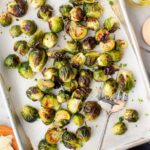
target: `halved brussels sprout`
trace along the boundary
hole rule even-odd
[[[109,52],[109,54],[112,58],[113,63],[114,62],[117,62],[121,60],[122,58],[122,52],[119,50],[113,50]]]
[[[41,102],[41,106],[45,108],[48,108],[58,110],[60,106],[60,104],[59,104],[55,95],[50,93],[50,94],[44,96],[40,102]]]
[[[113,50],[115,47],[115,40],[111,39],[103,42],[100,42],[100,48],[105,52],[107,52]]]
[[[112,78],[108,79],[108,80],[104,82],[103,89],[103,91],[104,95],[110,97],[110,98],[114,96],[117,91],[118,87],[118,85],[116,81],[117,80],[115,80]]]
[[[90,4],[95,2],[95,0],[84,0],[84,3],[90,3]]]
[[[98,2],[95,2],[90,4],[86,3],[83,5],[83,9],[85,13],[86,16],[88,17],[97,18],[97,19],[101,17],[103,13],[103,9],[102,5]]]
[[[35,49],[31,51],[30,52],[28,58],[30,67],[31,67],[34,72],[41,72],[41,71],[43,68],[47,60],[46,52],[45,51],[41,49],[42,50]]]
[[[97,42],[94,37],[87,37],[87,38],[83,40],[82,47],[84,50],[91,50],[95,48],[97,44]]]
[[[61,5],[59,8],[59,10],[61,14],[64,18],[69,18],[70,16],[70,12],[72,8],[72,6],[70,5]]]
[[[47,22],[49,21],[49,20],[52,16],[53,8],[49,5],[47,4],[42,6],[41,5],[40,9],[39,9],[37,14],[38,18],[42,19]]]
[[[135,79],[133,75],[130,71],[124,70],[120,71],[120,72],[117,78],[117,81],[119,85],[119,89],[124,92],[128,92],[127,93],[131,90],[132,90],[135,84]]]
[[[68,61],[65,59],[55,59],[53,64],[56,69],[59,69],[63,67],[68,66]]]
[[[108,79],[108,75],[105,74],[104,70],[100,69],[98,69],[94,71],[93,76],[94,80],[98,82],[103,82],[107,80]]]
[[[49,27],[52,32],[56,33],[61,32],[64,28],[64,23],[61,17],[54,16],[56,17],[51,17],[49,20]]]
[[[43,6],[46,2],[46,0],[30,0],[31,6],[35,8],[37,8]]]
[[[32,79],[35,75],[35,71],[34,73],[29,65],[29,62],[22,62],[19,66],[18,71],[20,75],[24,78],[28,79]]]
[[[26,92],[27,97],[32,100],[34,101],[41,100],[43,98],[44,94],[38,87],[34,86],[33,86],[29,88],[28,88]]]
[[[98,19],[94,18],[88,18],[86,21],[86,27],[89,29],[96,31],[100,28],[100,21],[99,23]]]
[[[5,67],[10,68],[10,69],[17,68],[18,67],[20,63],[20,59],[17,55],[13,54],[8,55],[5,59],[4,62]]]
[[[11,15],[10,15],[7,13],[4,13],[0,14],[0,24],[4,27],[8,26],[12,23],[12,19]]]
[[[116,41],[116,50],[118,50],[122,51],[127,48],[127,42],[124,40],[119,39],[117,40]]]
[[[39,111],[39,116],[43,123],[47,125],[48,125],[53,122],[55,115],[55,110],[53,109],[45,108],[41,108]]]
[[[72,119],[74,123],[78,126],[82,126],[85,120],[85,117],[80,113],[78,113],[74,115]]]
[[[18,52],[20,55],[24,56],[28,53],[29,49],[29,48],[26,41],[22,40],[15,42],[14,47],[14,51]]]
[[[81,69],[80,72],[80,76],[89,78],[90,80],[90,82],[93,78],[93,72],[91,70],[87,69]]]
[[[75,80],[70,81],[72,82],[68,82],[64,83],[64,87],[63,85],[64,90],[67,90],[65,91],[71,92],[75,90],[75,88],[76,90],[78,86],[78,82]]]
[[[117,71],[119,71],[120,67],[117,65],[111,65],[113,66],[108,66],[103,68],[105,75],[112,75]]]
[[[78,79],[78,83],[80,87],[89,87],[91,81],[88,77],[84,76],[80,76]]]
[[[37,120],[38,116],[39,118],[38,111],[37,109],[33,107],[28,105],[24,105],[22,109],[21,110],[21,114],[25,121],[30,122],[35,122],[33,121]]]
[[[86,120],[91,121],[96,119],[100,114],[101,110],[101,106],[95,101],[89,101],[85,103],[84,108],[83,110],[85,114]]]
[[[84,0],[70,0],[68,1],[74,5],[82,5],[84,2]]]
[[[46,33],[44,36],[43,41],[43,45],[47,48],[51,48],[55,46],[58,40],[58,37],[56,33],[48,32],[50,33]]]
[[[21,29],[19,25],[15,25],[11,27],[9,31],[9,32],[12,37],[12,38],[19,37],[22,33]]]
[[[73,21],[81,21],[83,19],[84,15],[83,14],[83,10],[79,7],[75,7],[71,9],[73,10],[70,11],[70,19]]]
[[[95,37],[96,41],[100,42],[104,42],[108,40],[109,38],[110,32],[109,34],[108,30],[104,29],[102,29],[98,30],[95,34]]]
[[[120,122],[116,123],[113,127],[113,130],[112,131],[114,135],[120,135],[124,134],[127,130],[127,128],[125,124],[126,123]]]
[[[67,91],[61,90],[60,90],[57,96],[57,100],[59,103],[63,103],[69,100],[70,99],[70,95]]]

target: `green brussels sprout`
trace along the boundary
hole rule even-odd
[[[34,86],[33,86],[29,88],[28,88],[26,92],[27,97],[33,101],[41,100],[43,98],[44,94],[38,87]]]
[[[49,20],[49,27],[52,32],[56,33],[61,32],[64,28],[64,23],[61,17],[54,16],[56,17],[51,17]]]
[[[103,91],[104,95],[110,97],[110,98],[114,96],[117,91],[118,87],[118,85],[116,81],[117,80],[115,80],[112,78],[108,79],[108,80],[104,82],[103,89]]]
[[[98,69],[94,71],[93,76],[94,80],[98,82],[104,82],[108,79],[108,75],[105,74],[104,70],[100,69]]]
[[[43,123],[47,125],[51,124],[53,122],[55,115],[55,111],[56,110],[47,108],[43,108],[39,110],[39,116]]]
[[[25,34],[29,36],[33,35],[36,31],[37,30],[37,26],[34,21],[30,20],[23,20],[21,23],[20,28],[21,26],[21,31]]]
[[[87,38],[83,40],[82,47],[84,50],[91,50],[95,48],[97,44],[97,43],[94,37],[87,37]]]
[[[25,121],[30,122],[35,122],[33,121],[37,120],[38,116],[39,118],[38,111],[37,109],[33,107],[28,105],[24,105],[22,109],[21,110],[21,114]]]
[[[12,69],[17,68],[19,66],[20,62],[20,60],[18,56],[14,54],[11,54],[9,55],[5,58],[4,63],[5,67]]]
[[[32,79],[35,75],[35,71],[34,73],[29,65],[29,62],[22,62],[19,66],[18,71],[20,75],[24,78],[28,79]]]
[[[44,140],[41,140],[38,145],[38,150],[58,150],[57,145],[52,145],[46,142],[45,138]]]
[[[0,14],[0,24],[4,27],[8,26],[12,23],[12,19],[11,15],[10,15],[7,13],[4,13]]]
[[[14,51],[18,52],[20,55],[24,56],[29,52],[29,48],[26,41],[22,40],[15,42],[14,47]]]
[[[43,68],[47,60],[46,52],[45,51],[41,49],[41,50],[36,49],[31,51],[30,52],[28,58],[30,67],[31,67],[34,72],[41,72],[41,71]]]
[[[121,60],[122,58],[122,52],[118,50],[113,50],[109,52],[109,54],[112,58],[113,63],[114,62],[117,62]]]
[[[74,5],[82,5],[84,2],[84,0],[70,0],[68,1]]]
[[[61,14],[64,18],[69,18],[70,16],[70,12],[72,8],[72,6],[70,5],[61,5],[59,8],[59,10]]]
[[[58,40],[58,37],[56,33],[48,32],[50,33],[46,33],[44,36],[43,41],[43,45],[47,48],[51,48],[55,46]]]
[[[137,122],[139,118],[139,114],[138,114],[137,110],[131,109],[126,109],[126,112],[125,110],[123,117],[124,115],[124,119],[130,122]]]
[[[100,114],[101,110],[101,106],[95,101],[89,101],[85,103],[83,110],[84,111],[86,120],[91,121],[96,119]]]
[[[59,104],[55,95],[50,93],[51,94],[46,95],[42,98],[40,102],[41,102],[41,106],[45,108],[48,108],[58,110],[60,106],[60,104]]]
[[[15,25],[11,27],[9,31],[10,35],[14,38],[15,37],[19,37],[22,33],[21,29],[19,25]]]
[[[104,29],[102,29],[98,30],[95,34],[95,37],[96,41],[100,42],[104,42],[108,40],[109,38],[110,32],[109,34],[108,30]]]
[[[48,57],[52,59],[67,59],[67,55],[66,57],[65,52],[62,48],[61,50],[54,50],[47,52]]]
[[[68,65],[68,61],[65,59],[55,59],[53,65],[56,69],[59,69],[63,67]]]
[[[83,143],[89,141],[89,140],[91,136],[91,128],[86,126],[81,126],[83,127],[78,128],[76,132],[76,135],[79,140]]]
[[[83,19],[84,15],[83,14],[83,10],[79,7],[75,7],[71,9],[73,10],[70,11],[70,19],[73,21],[81,21]]]
[[[78,126],[82,126],[84,122],[85,118],[81,113],[78,113],[74,115],[72,119],[74,123]]]
[[[7,9],[8,13],[16,17],[22,17],[26,14],[28,7],[27,1],[25,0],[16,0],[9,2],[7,5]]]
[[[64,90],[67,90],[65,91],[71,92],[75,90],[75,88],[76,90],[78,86],[78,82],[75,80],[70,81],[72,82],[68,82],[64,83],[64,87],[63,85]]]
[[[89,87],[90,83],[90,79],[88,77],[84,76],[80,76],[78,79],[78,85],[81,87]]]
[[[47,22],[49,21],[49,20],[52,16],[53,8],[49,5],[47,4],[42,6],[41,5],[40,9],[39,9],[37,14],[38,18],[39,18]]]
[[[103,42],[100,42],[100,48],[105,52],[107,52],[113,50],[115,47],[115,40],[111,39]]]
[[[54,117],[55,122],[59,124],[60,126],[64,126],[68,124],[70,122],[71,118],[70,112],[64,109],[61,109],[57,111],[55,115],[55,119]]]
[[[95,2],[90,4],[86,3],[83,5],[83,9],[85,13],[86,16],[88,17],[97,18],[97,19],[101,17],[103,13],[103,9],[102,5],[98,2]]]
[[[117,40],[116,41],[116,50],[118,50],[122,51],[127,48],[127,42],[123,40],[119,39]]]
[[[120,135],[124,134],[127,130],[127,128],[125,124],[126,123],[121,122],[117,122],[119,123],[116,123],[113,127],[112,131],[114,135]]]
[[[100,28],[100,21],[99,23],[98,19],[94,18],[87,18],[86,23],[86,27],[89,29],[96,31]]]
[[[68,32],[71,37],[73,40],[77,40],[77,41],[82,39],[86,36],[88,32],[87,28],[83,25],[77,22],[71,21],[70,23],[69,21],[68,28]]]
[[[42,6],[46,3],[46,0],[30,0],[31,6],[35,8],[38,8]]]
[[[63,103],[69,100],[70,99],[70,95],[67,91],[61,90],[60,90],[57,96],[57,100],[59,103]]]
[[[84,0],[84,3],[90,3],[90,4],[95,2],[95,0]]]

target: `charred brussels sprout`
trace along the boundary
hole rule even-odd
[[[31,4],[32,7],[37,8],[43,6],[46,2],[46,0],[30,0]]]
[[[21,31],[25,34],[29,36],[33,35],[36,31],[37,30],[37,26],[34,21],[30,20],[24,20],[23,22],[22,20],[20,27],[21,27]]]
[[[29,65],[29,62],[22,62],[19,66],[18,71],[21,76],[27,79],[32,79],[35,75],[35,71],[34,73]]]
[[[60,90],[57,96],[57,100],[59,103],[63,103],[69,100],[70,99],[70,95],[67,91],[61,90]]]
[[[49,26],[51,31],[55,33],[61,32],[64,28],[64,23],[61,17],[53,17],[49,19]]]
[[[72,21],[81,21],[82,20],[84,16],[83,15],[83,10],[79,7],[75,7],[71,9],[73,10],[70,11],[70,17]]]
[[[127,49],[127,42],[123,40],[120,39],[116,41],[116,50],[121,50],[121,51],[125,49],[126,47]]]
[[[84,3],[90,3],[90,4],[95,2],[95,0],[84,0]]]
[[[65,59],[55,59],[53,64],[55,68],[59,69],[65,66],[68,66],[68,61]]]
[[[95,34],[95,37],[96,41],[100,42],[104,42],[108,40],[110,33],[109,34],[108,30],[104,29],[102,29],[98,30]]]
[[[29,88],[28,88],[26,92],[27,97],[32,100],[34,101],[41,100],[44,95],[44,94],[38,87],[34,86],[33,86]]]
[[[88,77],[84,76],[80,76],[78,79],[78,83],[80,87],[89,87],[90,83],[90,79]]]
[[[63,59],[67,59],[67,56],[65,55],[65,51],[62,49],[58,50],[54,50],[47,52],[48,57],[51,59],[61,59],[59,60]]]
[[[86,119],[87,120],[91,121],[96,119],[100,114],[101,110],[101,106],[95,101],[89,101],[85,103],[83,111],[84,111]]]
[[[14,47],[14,51],[18,52],[20,55],[24,56],[28,53],[29,49],[29,48],[26,41],[22,40],[15,42]]]
[[[112,58],[113,63],[114,62],[117,62],[121,60],[122,58],[122,52],[118,50],[113,50],[109,52],[109,54]]]
[[[39,110],[39,116],[43,123],[47,125],[53,122],[55,115],[55,111],[56,110],[47,108],[43,108]]]
[[[41,6],[40,9],[39,9],[37,14],[38,18],[45,20],[44,21],[48,22],[48,21],[52,16],[53,9],[50,5],[46,4],[46,5]]]
[[[35,122],[33,121],[37,120],[38,116],[39,118],[38,112],[39,111],[35,108],[31,106],[27,105],[23,106],[23,108],[21,110],[21,114],[25,121],[26,120],[28,122]]]
[[[31,67],[34,72],[40,72],[43,68],[47,60],[46,52],[45,51],[41,49],[42,50],[34,49],[36,50],[32,50],[29,54],[28,58],[30,67]]]
[[[86,27],[89,29],[96,31],[100,28],[100,24],[98,20],[99,19],[93,18],[88,18],[86,22]]]
[[[70,81],[72,82],[68,82],[64,83],[64,87],[63,85],[64,90],[69,91],[67,92],[71,92],[75,90],[78,86],[78,82],[75,80]]]
[[[48,34],[47,32],[44,36],[43,41],[43,45],[47,48],[51,48],[55,46],[58,40],[58,38],[57,34],[50,32]]]
[[[137,110],[131,109],[126,109],[126,111],[124,113],[124,119],[130,122],[137,122],[139,118],[139,114],[138,114]]]
[[[80,72],[80,76],[89,78],[91,81],[93,78],[93,72],[91,70],[87,69],[81,69]]]
[[[6,67],[11,69],[16,68],[19,66],[20,62],[20,60],[18,56],[14,54],[11,54],[7,56],[4,61],[4,64]]]
[[[103,13],[103,8],[99,2],[93,2],[95,3],[89,4],[85,3],[83,7],[83,11],[84,10],[86,16],[88,17],[97,18],[97,19],[101,17]]]
[[[61,14],[64,18],[69,18],[70,16],[70,12],[72,8],[72,6],[70,5],[61,5],[59,9],[59,10]]]
[[[89,140],[91,136],[91,129],[92,128],[85,126],[78,128],[76,132],[76,135],[79,140],[81,140],[82,143],[89,141]]]
[[[104,70],[100,69],[98,69],[94,71],[93,76],[94,80],[98,82],[103,82],[107,80],[108,79],[108,75],[105,74]]]
[[[11,27],[9,31],[10,34],[13,38],[16,37],[20,36],[22,33],[21,29],[19,25],[15,25]]]
[[[74,115],[72,119],[74,123],[78,126],[82,126],[84,122],[85,118],[82,114],[78,113]]]
[[[126,125],[124,124],[126,123],[121,122],[117,122],[119,123],[116,123],[113,127],[112,131],[114,135],[121,135],[125,133],[127,129]]]
[[[84,2],[84,0],[70,0],[68,1],[74,5],[82,5]]]
[[[0,14],[0,24],[4,27],[8,26],[12,23],[12,19],[11,15],[10,15],[7,13],[4,13]]]
[[[95,48],[97,44],[97,43],[94,37],[88,37],[85,39],[84,40],[82,44],[82,48],[85,50],[91,50]]]
[[[115,40],[106,40],[108,41],[100,42],[100,48],[105,52],[107,52],[113,50],[115,47]]]
[[[112,97],[114,96],[118,88],[118,84],[117,83],[114,79],[111,78],[109,79],[108,80],[104,82],[103,88],[103,92],[105,96]]]

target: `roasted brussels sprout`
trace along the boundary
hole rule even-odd
[[[20,28],[21,26],[21,31],[25,34],[29,36],[33,35],[36,31],[37,30],[37,26],[34,21],[30,20],[23,20],[21,23]]]
[[[76,135],[79,140],[83,143],[89,141],[89,140],[91,136],[91,128],[86,126],[81,126],[83,127],[78,128],[76,132]]]
[[[39,110],[39,116],[43,123],[47,125],[53,122],[55,115],[55,111],[56,110],[47,108],[43,108]]]
[[[105,42],[100,42],[100,48],[105,52],[107,52],[113,50],[115,47],[115,40],[109,39],[111,40],[103,41]]]
[[[59,104],[55,95],[50,93],[50,94],[44,96],[40,102],[41,102],[41,106],[45,108],[48,108],[58,110],[60,106],[60,104]]]
[[[105,74],[104,70],[100,69],[98,69],[94,71],[93,76],[94,80],[98,82],[103,82],[107,80],[108,79],[108,75]]]
[[[138,114],[137,110],[131,109],[126,109],[126,112],[125,110],[123,117],[124,115],[124,119],[130,122],[137,122],[139,118],[139,114]]]
[[[34,73],[29,65],[29,62],[22,62],[19,66],[18,71],[21,76],[27,79],[32,79],[35,75],[35,71]]]
[[[43,6],[46,2],[46,0],[30,0],[31,6],[35,8],[37,8]]]
[[[116,80],[115,80],[112,78],[108,79],[108,80],[104,82],[103,88],[103,92],[105,96],[112,97],[114,96],[118,88],[118,84],[117,84]]]
[[[90,4],[95,2],[95,0],[84,0],[84,3],[90,3]]]
[[[44,36],[43,41],[43,45],[47,48],[51,48],[55,46],[58,40],[58,37],[56,33],[48,32],[50,33],[46,33]]]
[[[127,129],[126,125],[124,124],[126,123],[120,122],[116,123],[113,127],[113,130],[112,131],[114,135],[121,135],[125,133]]]
[[[100,21],[99,23],[98,19],[94,18],[88,18],[86,21],[86,27],[89,29],[96,31],[100,28]]]
[[[97,18],[97,19],[101,17],[103,13],[103,8],[99,2],[95,2],[91,4],[86,3],[83,5],[83,9],[85,13],[86,16],[88,17]]]
[[[57,96],[57,100],[59,103],[63,103],[69,100],[70,99],[70,95],[69,92],[62,90],[60,90]]]
[[[79,7],[75,7],[71,9],[73,10],[70,11],[70,19],[73,21],[81,21],[83,19],[84,15],[83,14],[83,10]]]
[[[80,72],[80,76],[89,78],[91,81],[93,78],[93,72],[91,70],[87,69],[81,69]]]
[[[122,58],[122,52],[119,50],[113,50],[109,52],[109,54],[112,58],[113,63],[114,62],[117,62],[121,60]]]
[[[21,110],[21,114],[25,121],[26,120],[28,122],[35,122],[33,121],[37,120],[38,116],[39,118],[38,111],[37,109],[33,107],[28,105],[24,105],[22,109]]]
[[[88,37],[85,39],[84,40],[82,44],[82,48],[85,50],[91,50],[95,48],[97,44],[97,43],[94,37]]]
[[[90,79],[88,77],[84,76],[80,76],[78,79],[78,85],[81,87],[89,87],[90,83]]]
[[[31,51],[30,52],[28,58],[30,67],[31,67],[34,72],[40,72],[43,68],[47,60],[46,52],[45,51],[41,49],[41,50],[36,49]]]
[[[120,69],[118,65],[111,65],[113,66],[108,66],[103,68],[105,75],[113,75],[116,71],[120,71],[118,70]]]
[[[82,114],[78,113],[74,115],[72,119],[74,123],[78,126],[82,126],[84,122],[85,118]]]
[[[26,41],[22,40],[15,42],[14,47],[14,51],[18,52],[20,55],[24,56],[28,53],[29,49],[29,48]]]
[[[54,17],[51,17],[49,20],[49,26],[51,31],[55,33],[61,32],[64,28],[64,23],[61,17],[56,17],[58,16]]]
[[[85,103],[83,111],[84,111],[86,120],[91,121],[96,119],[100,114],[101,110],[101,106],[95,101],[89,101]]]
[[[70,0],[68,1],[74,5],[82,5],[84,2],[84,0]]]
[[[72,8],[72,6],[70,5],[61,5],[59,9],[59,10],[61,14],[64,18],[69,18],[70,16],[70,12]]]
[[[4,64],[6,67],[11,69],[16,68],[19,66],[20,62],[20,60],[18,56],[14,54],[11,54],[7,56],[4,61]]]
[[[119,27],[119,23],[117,19],[112,17],[111,17],[107,19],[106,19],[104,23],[104,28],[106,29],[111,33],[115,32]]]
[[[133,75],[130,71],[124,70],[122,70],[119,74],[117,78],[117,81],[119,85],[119,89],[124,92],[128,92],[127,93],[131,90],[133,89],[131,88],[133,88],[135,84],[135,80]]]
[[[104,42],[108,40],[109,38],[110,32],[109,34],[108,30],[104,29],[102,29],[98,30],[95,34],[95,37],[96,41],[100,42]]]
[[[116,50],[120,50],[121,51],[125,49],[126,47],[127,49],[127,42],[123,40],[119,39],[117,40],[116,41]]]
[[[70,81],[72,82],[68,82],[64,83],[64,87],[63,85],[64,90],[67,90],[65,91],[71,92],[75,90],[75,88],[76,90],[78,86],[78,82],[75,80]]]
[[[11,27],[9,31],[10,35],[14,38],[20,36],[22,33],[21,29],[19,25],[15,25]]]
[[[68,66],[68,61],[65,59],[55,59],[53,64],[56,69],[59,69],[65,66]]]
[[[55,118],[54,119],[56,123],[58,123],[59,126],[64,126],[68,124],[70,122],[71,118],[70,112],[68,112],[68,111],[64,109],[61,109],[57,111],[55,115]]]
[[[0,24],[4,27],[8,26],[12,23],[12,19],[11,15],[10,15],[7,13],[4,13],[0,14]]]
[[[46,5],[41,6],[40,9],[39,9],[37,14],[38,18],[45,20],[44,21],[48,22],[48,21],[52,16],[53,9],[50,5],[46,4]]]

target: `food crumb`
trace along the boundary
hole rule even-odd
[[[149,116],[149,114],[147,113],[145,113],[145,116]]]
[[[138,98],[138,102],[141,103],[144,101],[142,100],[144,99]]]
[[[10,92],[11,91],[11,87],[8,87],[8,91]]]

